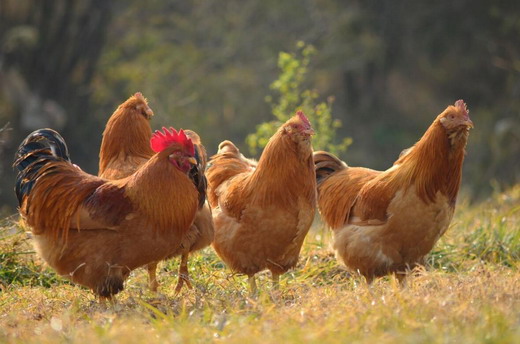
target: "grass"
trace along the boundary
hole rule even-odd
[[[0,294],[0,342],[25,343],[83,342],[98,343],[123,342],[127,343],[200,342],[255,343],[285,342],[336,343],[519,343],[520,336],[520,185],[475,206],[469,206],[463,202],[458,206],[453,224],[429,257],[428,266],[408,278],[404,286],[391,276],[379,279],[369,286],[359,277],[350,277],[337,263],[329,247],[330,234],[318,225],[306,239],[298,268],[282,276],[280,292],[271,290],[268,274],[259,275],[260,295],[256,298],[248,297],[246,277],[231,274],[210,248],[191,258],[190,270],[195,290],[184,290],[176,297],[173,292],[176,281],[177,259],[163,263],[159,275],[161,285],[159,294],[149,293],[145,271],[139,269],[131,275],[115,306],[101,306],[91,292],[66,282],[44,266],[32,250],[29,237],[8,219],[4,220],[0,240],[0,276],[3,290]]]

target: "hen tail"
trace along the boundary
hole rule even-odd
[[[337,172],[343,170],[349,166],[334,155],[330,153],[323,151],[318,151],[313,153],[314,162],[315,166],[316,176],[318,187],[326,179]]]
[[[37,176],[40,169],[50,161],[70,161],[68,150],[65,141],[59,133],[51,129],[46,128],[37,130],[28,135],[24,141],[20,145],[15,155],[15,160],[12,166],[18,170],[18,174],[16,178],[15,191],[20,207],[22,201],[31,191],[34,185]]]
[[[207,175],[209,188],[208,197],[209,202],[212,207],[216,207],[218,203],[217,189],[224,183],[242,173],[252,173],[256,167],[256,162],[243,156],[238,149],[231,141],[225,140],[219,144],[218,153],[211,157],[208,163],[206,177]]]

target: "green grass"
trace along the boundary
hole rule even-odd
[[[3,289],[7,286],[13,287],[18,285],[51,287],[52,285],[67,283],[53,272],[50,268],[44,266],[36,255],[30,241],[30,234],[24,232],[14,221],[14,216],[3,219],[0,222],[0,285]]]
[[[520,184],[505,193],[496,195],[490,199],[474,207],[469,207],[465,204],[459,205],[456,210],[456,214],[449,230],[440,240],[430,255],[429,264],[433,267],[455,272],[476,261],[480,261],[512,267],[519,264],[520,258]]]
[[[48,269],[32,251],[29,237],[9,219],[3,220],[0,238],[0,276],[3,290],[0,294],[0,342],[28,343],[73,342],[108,343],[114,342],[135,343],[193,342],[262,343],[324,343],[519,343],[520,337],[520,185],[477,206],[469,206],[463,202],[458,206],[452,226],[435,247],[428,260],[428,266],[419,270],[402,285],[393,277],[380,278],[368,286],[361,277],[351,277],[338,265],[330,248],[330,233],[319,226],[310,233],[305,243],[298,268],[282,276],[280,291],[271,290],[269,274],[260,274],[258,281],[261,292],[257,298],[249,298],[245,276],[232,275],[210,248],[190,259],[190,270],[195,290],[184,290],[176,297],[173,292],[176,281],[177,259],[162,263],[159,275],[161,286],[158,295],[148,292],[146,273],[140,269],[132,274],[114,306],[100,306],[90,291],[66,282]]]

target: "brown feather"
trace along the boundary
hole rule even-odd
[[[187,176],[175,167],[169,162],[167,157],[175,146],[171,146],[173,147],[155,155],[146,163],[133,175],[125,179],[112,182],[116,185],[121,185],[125,187],[127,191],[127,196],[131,199],[133,204],[155,224],[157,230],[162,231],[175,230],[179,230],[185,233],[193,221],[198,204],[197,191]],[[172,205],[176,206],[172,210]]]
[[[216,189],[224,182],[234,177],[233,183],[229,187],[225,204],[226,211],[238,219],[246,204],[253,204],[260,207],[275,204],[282,208],[295,208],[295,203],[302,191],[301,184],[308,183],[312,176],[313,188],[304,188],[305,196],[311,203],[315,203],[316,193],[315,175],[311,149],[303,157],[296,151],[297,147],[282,126],[269,141],[255,169],[246,161],[236,157],[236,153],[228,152],[212,157],[211,166],[207,173],[209,182],[211,186],[210,195],[210,203],[214,208],[217,204]]]
[[[359,192],[366,183],[378,176],[382,172],[364,168],[355,167],[345,169],[331,176],[321,183],[318,189],[319,194],[318,203],[320,214],[327,224],[334,229],[342,227],[348,220],[352,208],[357,198]]]
[[[208,190],[208,200],[212,208],[218,207],[218,199],[217,190],[224,182],[228,182],[233,178],[242,174],[247,175],[255,170],[247,161],[240,159],[240,153],[234,144],[229,141],[225,141],[220,144],[218,153],[210,158],[210,165],[206,173],[208,180],[208,184],[211,186]],[[239,216],[239,214],[234,214],[235,216]],[[221,147],[227,147],[224,149]]]
[[[280,127],[267,144],[258,163],[245,158],[231,142],[225,141],[220,144],[218,153],[210,160],[207,173],[209,184],[209,199],[214,211],[215,239],[213,246],[218,254],[232,270],[251,275],[268,268],[274,275],[278,275],[295,266],[298,258],[302,243],[312,223],[316,207],[316,177],[313,164],[312,149],[309,136],[312,131],[306,118],[302,115],[297,115]]]
[[[120,174],[121,169],[125,169],[129,165],[138,167],[147,160],[154,154],[149,143],[152,132],[149,122],[149,119],[153,114],[146,101],[140,93],[131,97],[125,102],[119,106],[107,122],[101,145],[99,157],[99,176],[104,178],[113,179],[119,179],[127,176],[131,174],[136,170],[130,171]],[[130,161],[127,163],[126,159],[134,159],[135,162]],[[115,163],[115,167],[110,165]]]
[[[267,145],[259,161],[255,171],[247,184],[251,191],[254,191],[252,201],[260,206],[276,203],[282,208],[286,207],[293,208],[296,204],[296,200],[303,192],[306,199],[311,203],[315,203],[316,199],[316,183],[313,158],[311,148],[307,151],[296,151],[299,147],[294,144],[289,136],[284,130],[280,129],[271,139]],[[311,188],[307,187],[302,189],[302,185],[311,183]]]
[[[61,139],[58,133],[47,130],[40,130],[31,134],[18,150],[24,155],[17,159],[16,167],[24,166],[19,176],[29,180],[19,182],[21,199],[20,212],[24,221],[32,228],[36,249],[43,259],[61,275],[90,288],[100,296],[110,296],[122,290],[124,281],[133,269],[165,258],[185,243],[185,234],[189,232],[197,211],[198,193],[186,172],[182,172],[171,161],[174,152],[180,149],[179,145],[172,145],[152,157],[135,173],[121,180],[109,181],[83,172],[63,157],[53,154],[54,143]],[[197,231],[208,240],[211,236],[211,229],[203,220]],[[52,149],[42,149],[47,143]],[[212,216],[205,213],[204,221]],[[41,145],[33,144],[41,140]]]
[[[110,183],[104,183],[97,188],[93,194],[88,197],[84,203],[91,219],[99,223],[103,223],[105,226],[112,227],[119,225],[126,217],[135,210],[131,200],[126,195],[124,187]],[[84,226],[78,226],[79,230]]]
[[[37,251],[60,274],[90,288],[99,295],[110,296],[122,290],[124,280],[130,271],[144,264],[163,259],[179,248],[194,219],[197,208],[198,196],[192,181],[169,162],[168,156],[173,151],[167,150],[154,156],[135,174],[122,180],[111,182],[86,174],[67,162],[51,162],[41,168],[30,194],[24,201],[20,210],[23,217],[33,230]],[[174,212],[171,204],[175,204]]]
[[[426,203],[433,202],[438,191],[448,197],[454,207],[462,176],[462,165],[465,153],[464,149],[467,136],[458,145],[452,145],[445,129],[440,122],[440,118],[453,107],[449,107],[445,112],[438,116],[423,136],[408,153],[403,155],[395,162],[393,167],[378,176],[364,186],[359,195],[356,207],[360,211],[357,215],[364,219],[374,218],[382,220],[386,220],[386,210],[390,202],[397,191],[413,184],[418,196]]]
[[[158,154],[151,159],[135,174],[127,178],[117,181],[109,182],[81,171],[67,162],[52,162],[40,169],[34,188],[21,207],[21,212],[28,224],[32,227],[35,234],[50,233],[56,239],[61,236],[66,239],[70,224],[74,222],[75,217],[80,206],[85,206],[89,213],[91,218],[100,220],[105,226],[114,226],[119,224],[135,207],[144,213],[157,230],[164,231],[171,229],[186,232],[194,218],[194,213],[197,207],[197,199],[192,197],[196,192],[195,187],[184,174],[177,169],[166,159]],[[157,192],[161,192],[161,202],[157,201]],[[176,204],[176,211],[172,211],[172,204]],[[131,201],[125,200],[127,196]]]
[[[61,236],[66,241],[70,222],[73,216],[76,212],[78,208],[104,181],[98,178],[85,173],[76,168],[68,162],[51,162],[40,169],[37,176],[37,180],[33,189],[20,208],[21,215],[25,218],[27,223],[32,227],[35,234],[48,233],[56,239]]]
[[[316,175],[318,186],[331,175],[348,167],[345,163],[338,158],[332,154],[324,151],[318,151],[313,153],[313,158],[315,167]]]
[[[339,258],[352,270],[363,274],[368,280],[392,272],[401,272],[420,263],[449,225],[453,215],[455,203],[461,180],[462,166],[469,129],[474,125],[469,118],[466,106],[462,100],[451,106],[437,117],[420,140],[412,147],[402,152],[398,159],[391,168],[382,172],[361,168],[348,167],[333,156],[324,152],[316,157],[316,166],[322,179],[319,185],[319,207],[320,213],[327,224],[334,229],[334,248]]]
[[[154,153],[150,146],[150,140],[152,133],[149,122],[152,113],[142,95],[136,94],[116,110],[107,123],[100,152],[99,175],[112,180],[122,179],[131,175],[151,158]],[[199,195],[199,205],[201,209],[197,214],[193,224],[190,228],[182,241],[181,247],[186,247],[186,250],[172,246],[171,250],[177,250],[168,257],[190,253],[192,245],[195,251],[209,245],[213,238],[213,226],[211,220],[211,213],[207,213],[203,208],[206,191],[206,184],[204,172],[206,166],[207,154],[198,134],[190,130],[185,130],[185,134],[191,139],[196,148],[200,160],[197,166],[193,168],[195,175],[190,175],[197,187]],[[163,229],[171,220],[164,219],[164,213],[168,214],[164,208],[168,203],[162,203],[161,207],[157,209],[146,205],[153,204],[152,200],[143,200],[141,207],[145,208],[150,215],[157,211]],[[158,286],[155,278],[155,273],[157,262],[153,262],[148,266],[152,290]],[[170,213],[174,215],[178,209],[172,209],[171,204],[177,203],[170,203]],[[196,240],[195,244],[190,242],[190,238]],[[166,196],[163,201],[168,202]]]

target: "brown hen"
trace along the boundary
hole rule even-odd
[[[225,141],[220,144],[218,153],[210,159],[207,172],[208,182],[208,197],[212,208],[215,228],[215,238],[213,246],[220,257],[234,271],[248,275],[251,291],[256,291],[256,284],[254,274],[267,268],[271,271],[274,284],[278,285],[279,276],[296,265],[303,241],[313,221],[316,207],[316,182],[312,154],[311,137],[313,131],[308,120],[302,112],[298,113],[282,125],[269,141],[257,164],[243,156],[235,145],[229,141]]]
[[[325,222],[332,228],[334,236],[334,247],[338,256],[348,268],[363,275],[370,281],[375,277],[382,276],[389,273],[402,273],[420,263],[447,229],[453,216],[458,191],[460,186],[465,149],[469,131],[473,126],[464,102],[460,100],[453,106],[448,106],[434,121],[423,136],[412,148],[405,150],[391,168],[382,172],[360,167],[350,167],[328,152],[318,152],[314,153],[318,187],[318,204],[320,213]]]

